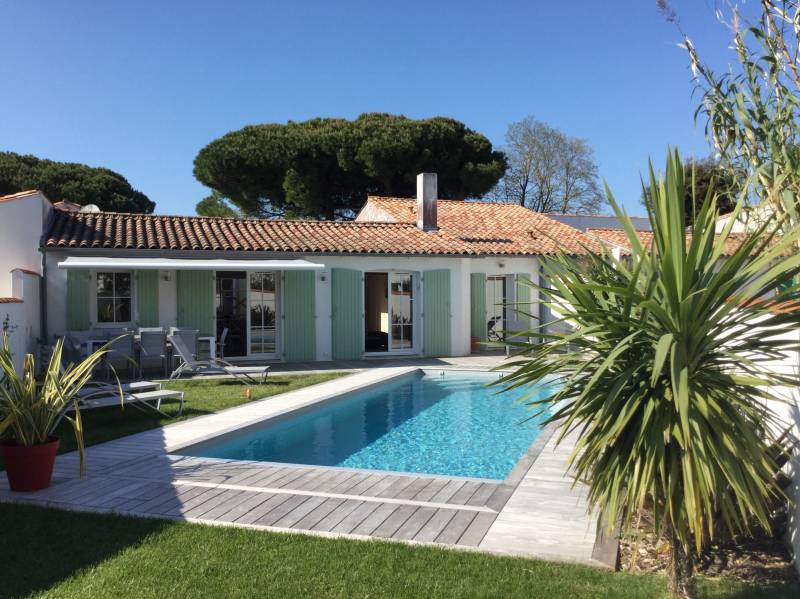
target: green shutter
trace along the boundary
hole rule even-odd
[[[90,313],[91,299],[90,295],[91,281],[91,272],[84,270],[75,270],[69,269],[67,273],[67,330],[72,331],[81,331],[90,329]]]
[[[450,284],[450,270],[443,269],[424,272],[422,281],[423,285],[423,332],[424,354],[428,356],[448,356],[451,352],[451,307]]]
[[[478,338],[482,341],[486,341],[487,337],[486,302],[486,275],[483,273],[472,273],[471,278],[470,292],[471,328],[471,336]]]
[[[159,314],[158,310],[159,300],[159,271],[155,270],[143,270],[136,272],[137,304],[137,311],[138,315],[137,324],[141,327],[155,327],[159,326]]]
[[[348,269],[334,268],[331,275],[332,303],[332,351],[334,359],[358,359],[362,356],[363,340],[363,293],[362,272]]]
[[[283,278],[284,288],[284,358],[288,361],[299,361],[314,360],[316,356],[315,295],[315,273],[311,271],[286,271]]]
[[[200,335],[215,335],[214,317],[215,313],[214,271],[199,271],[177,270],[176,274],[177,296],[177,326],[183,328],[189,328],[198,330]]]
[[[527,330],[531,327],[530,320],[530,315],[533,314],[533,308],[531,304],[531,276],[526,273],[521,273],[516,275],[516,316],[520,330]]]

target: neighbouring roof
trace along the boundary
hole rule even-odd
[[[21,272],[25,274],[36,276],[42,276],[37,272],[29,269],[16,267],[18,268],[11,268],[12,272],[17,271]]]
[[[44,241],[48,248],[86,248],[109,249],[253,251],[316,253],[427,255],[524,255],[551,254],[561,250],[573,253],[584,253],[584,245],[599,250],[601,244],[573,228],[516,205],[439,200],[438,207],[440,229],[426,233],[415,226],[413,210],[416,200],[391,198],[370,198],[367,206],[379,202],[381,206],[397,211],[397,218],[385,215],[365,222],[363,209],[356,222],[264,220],[260,219],[144,215],[140,214],[55,212]]]
[[[7,195],[0,196],[0,202],[10,201],[37,194],[39,193],[38,190],[29,190]]]
[[[584,254],[587,247],[595,251],[600,250],[598,242],[576,229],[546,216],[515,204],[449,200],[437,200],[437,221],[440,228],[474,247],[479,254],[554,254],[560,251],[576,254]],[[416,199],[371,196],[356,218],[356,222],[380,220],[401,223],[414,223],[416,219]]]
[[[625,230],[600,228],[591,228],[586,230],[586,234],[607,243],[626,250],[630,250],[630,244]],[[640,241],[644,246],[648,246],[652,243],[653,233],[650,231],[636,231]]]
[[[546,216],[585,232],[590,229],[611,229],[622,230],[622,225],[617,216],[611,215],[560,214],[558,213],[546,213]],[[629,216],[630,220],[636,230],[648,231],[651,230],[651,225],[648,217],[634,216]]]
[[[597,229],[589,229],[586,231],[587,235],[595,238],[608,245],[609,244],[619,248],[628,253],[631,248],[625,231],[614,229]],[[738,248],[745,236],[742,234],[735,234],[731,233],[725,244],[725,249],[722,256],[730,256]],[[637,231],[637,235],[643,246],[648,247],[652,244],[653,234],[651,231]]]

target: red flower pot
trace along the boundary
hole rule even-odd
[[[59,446],[59,439],[55,437],[49,437],[48,442],[27,447],[18,445],[15,440],[7,440],[0,443],[7,476],[11,490],[28,492],[40,490],[49,487],[52,475],[57,450]]]
[[[471,353],[479,353],[481,350],[481,339],[478,337],[472,337],[470,338],[471,344]]]

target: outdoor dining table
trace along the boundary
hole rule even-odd
[[[85,357],[99,349],[109,341],[108,339],[89,338],[82,345]],[[208,356],[211,361],[216,360],[216,337],[212,335],[206,336],[197,336],[198,346],[203,343],[208,344]],[[172,353],[172,348],[168,338],[167,339],[165,351],[169,363],[171,363]],[[139,348],[140,340],[140,334],[136,333],[133,336],[135,345]]]

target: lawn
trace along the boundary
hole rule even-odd
[[[100,408],[82,411],[85,445],[92,445],[186,419],[216,412],[248,402],[245,394],[247,389],[251,389],[253,401],[330,380],[348,373],[334,372],[301,375],[282,375],[270,376],[265,384],[245,385],[232,379],[217,379],[174,381],[164,385],[170,389],[184,390],[185,394],[185,405],[183,415],[178,417],[178,401],[167,401],[162,404],[162,411],[173,417],[166,418],[151,410],[144,411],[128,406],[124,410],[119,407]],[[75,450],[75,444],[70,423],[62,421],[55,434],[61,438],[60,453]]]
[[[452,598],[481,597],[526,598],[665,598],[665,579],[661,576],[614,573],[594,568],[382,542],[361,542],[116,516],[69,512],[18,505],[0,505],[0,530],[4,531],[0,551],[0,598],[49,597],[62,599],[124,597],[297,597],[398,598],[433,597]],[[700,580],[701,598],[797,597],[790,588],[759,589],[723,581]]]

